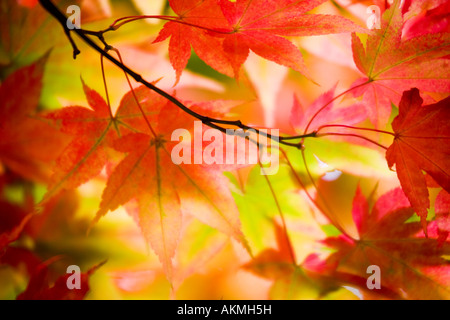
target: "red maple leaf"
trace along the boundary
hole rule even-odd
[[[404,92],[399,107],[399,114],[392,123],[395,136],[393,143],[386,152],[386,157],[389,167],[395,166],[400,183],[413,208],[421,218],[424,226],[426,225],[427,210],[430,205],[426,181],[422,170],[429,174],[434,180],[448,192],[450,191],[450,146],[449,142],[450,136],[450,97],[432,105],[422,106],[423,101],[415,87],[409,91]]]
[[[293,69],[305,75],[308,74],[301,53],[293,43],[282,37],[291,36],[306,36],[350,32],[365,32],[366,30],[342,17],[330,15],[305,14],[326,1],[324,0],[307,1],[299,0],[268,1],[256,0],[219,1],[211,0],[203,1],[195,0],[185,1],[173,0],[169,3],[178,16],[177,20],[166,23],[155,42],[163,41],[170,36],[169,54],[171,62],[177,73],[178,79],[190,56],[190,49],[191,45],[201,59],[220,72],[238,78],[240,67],[246,60],[250,49],[262,57]]]
[[[23,177],[40,182],[47,182],[51,173],[51,164],[64,147],[66,143],[66,137],[60,134],[57,129],[48,124],[44,119],[40,118],[36,111],[41,93],[43,74],[47,55],[32,64],[19,69],[7,77],[0,86],[0,99],[1,103],[0,114],[0,173],[3,165]]]
[[[450,253],[450,242],[446,241],[440,245],[436,239],[425,238],[420,222],[407,222],[414,212],[411,208],[408,200],[400,188],[391,191],[385,194],[378,199],[370,212],[367,200],[358,187],[353,203],[352,215],[358,232],[358,237],[353,238],[347,234],[343,234],[337,237],[328,238],[322,242],[337,251],[321,262],[310,263],[313,257],[306,258],[305,267],[318,273],[321,277],[328,276],[331,281],[355,287],[362,291],[372,293],[385,293],[385,298],[408,299],[448,299],[450,296],[448,275],[450,271],[450,264],[442,257]],[[371,274],[367,271],[369,266],[376,266],[380,268],[380,289],[369,289],[361,279],[367,279]],[[429,228],[430,235],[437,237],[437,230],[435,222],[431,222]]]
[[[176,71],[177,82],[191,55],[191,45],[199,57],[212,67],[223,73],[232,76],[232,71],[227,58],[221,48],[223,39],[220,38],[220,33],[229,31],[224,17],[217,2],[213,0],[200,1],[196,0],[181,1],[177,0],[170,0],[169,2],[171,7],[178,17],[175,21],[171,21],[166,23],[154,42],[159,42],[171,37],[169,45],[169,57],[172,65]]]
[[[13,242],[19,238],[26,225],[32,216],[31,214],[27,214],[25,210],[17,206],[4,201],[0,201],[0,220],[2,223],[0,227],[0,258],[2,255],[4,250],[9,244]]]
[[[270,291],[270,297],[276,299],[304,299],[319,298],[323,297],[331,292],[339,289],[343,286],[348,285],[364,290],[366,285],[366,281],[365,276],[355,275],[335,270],[336,264],[332,262],[320,260],[319,255],[313,254],[309,255],[301,264],[296,264],[291,243],[284,230],[279,224],[275,223],[275,230],[277,246],[279,248],[274,249],[270,248],[264,250],[242,267],[258,276],[274,281]],[[364,293],[367,298],[372,298],[376,299],[388,297],[394,298],[399,296],[387,288],[382,288],[379,292],[369,293]]]
[[[282,37],[289,36],[307,36],[351,32],[366,32],[363,28],[342,17],[330,15],[310,14],[305,13],[326,2],[322,0],[308,1],[290,0],[274,1],[269,2],[261,0],[238,0],[234,2],[226,0],[219,0],[222,10],[234,33],[226,36],[224,42],[224,49],[232,57],[231,62],[236,76],[240,67],[247,57],[249,49],[262,57],[293,69],[305,75],[308,74],[301,54],[295,45]]]
[[[391,102],[398,105],[403,91],[416,87],[425,92],[450,92],[449,62],[448,57],[450,46],[450,33],[438,33],[416,36],[408,40],[402,39],[402,31],[404,23],[400,8],[397,3],[383,13],[380,30],[375,30],[370,34],[364,47],[361,41],[356,35],[352,33],[352,45],[354,60],[357,67],[365,76],[354,83],[353,96],[363,96],[363,100],[367,108],[369,118],[376,127],[382,128],[386,125],[391,112]]]
[[[72,274],[69,273],[61,276],[51,285],[49,278],[49,270],[48,265],[58,257],[55,257],[44,262],[37,266],[32,274],[27,287],[24,292],[23,292],[17,296],[17,300],[83,300],[89,291],[89,277],[100,267],[106,262],[103,262],[93,267],[86,272],[80,274],[80,288],[68,288],[67,281]]]
[[[367,114],[362,103],[356,103],[350,106],[339,108],[335,108],[333,101],[332,103],[335,94],[336,84],[333,88],[326,92],[317,99],[307,108],[301,105],[297,97],[294,97],[294,103],[291,110],[290,121],[292,126],[300,132],[303,133],[310,120],[314,117],[308,128],[308,132],[315,131],[322,125],[335,124],[339,124],[352,125],[361,122],[367,118]],[[324,105],[327,109],[323,112],[317,113]]]
[[[37,4],[38,0],[17,0],[18,4],[29,8],[32,8]]]
[[[404,26],[403,37],[407,39],[415,37],[429,33],[448,32],[450,31],[450,18],[448,14],[450,7],[450,2],[446,1],[442,1],[440,4],[439,1],[435,1],[430,4],[439,4],[434,8],[422,11],[415,15],[410,19],[406,21]]]
[[[436,199],[435,204],[436,222],[438,227],[439,239],[441,245],[447,239],[450,232],[450,194],[444,190],[441,190]]]

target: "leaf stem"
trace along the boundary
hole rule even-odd
[[[113,22],[110,27],[100,32],[105,33],[109,31],[114,31],[126,24],[135,21],[145,19],[158,19],[177,23],[189,26],[207,31],[216,33],[221,34],[231,34],[235,32],[234,30],[224,30],[214,29],[194,24],[181,20],[179,17],[175,16],[151,15],[143,15],[139,16],[129,16],[120,18]],[[116,23],[121,22],[118,24]]]
[[[282,137],[280,137],[280,141],[292,140],[308,138],[309,137],[317,137],[317,131],[314,131],[306,134],[294,136]]]
[[[388,149],[388,148],[371,139],[360,135],[352,134],[341,133],[331,132],[326,132],[328,133],[319,134],[319,136],[349,136],[358,138],[363,139],[372,143],[386,150]]]
[[[103,55],[101,55],[100,58],[101,67],[103,83],[104,84],[105,94],[109,111],[111,119],[113,119],[114,118],[111,107],[108,90],[105,74],[103,58]]]
[[[158,15],[137,15],[133,16],[127,16],[116,19],[110,26],[111,30],[108,31],[116,30],[123,24],[116,25],[120,22],[124,20],[128,20],[126,22],[122,22],[122,23],[126,23],[142,19],[155,19],[168,20],[178,18],[174,16]]]
[[[146,123],[155,139],[157,138],[157,135],[149,121],[137,97],[133,87],[126,72],[124,72],[127,82],[133,95],[135,101]],[[119,59],[122,64],[123,60],[120,53],[118,49],[114,48],[110,49],[112,50],[117,54]]]
[[[326,128],[339,127],[352,129],[356,130],[360,130],[376,132],[390,135],[395,136],[395,134],[391,132],[380,130],[379,129],[367,128],[356,127],[347,125],[334,124],[331,124],[327,125],[323,125],[319,127],[316,131],[318,132],[323,129]]]
[[[334,97],[317,111],[311,118],[307,124],[304,130],[304,134],[306,134],[310,126],[315,118],[327,107],[336,100],[341,97],[355,89],[363,86],[371,82],[370,80],[356,86],[350,88],[346,90],[338,95]]]

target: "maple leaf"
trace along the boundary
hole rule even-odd
[[[421,219],[424,226],[426,225],[427,210],[430,206],[426,181],[422,170],[429,174],[432,178],[448,192],[450,191],[450,146],[448,142],[450,138],[450,107],[450,97],[428,106],[422,106],[423,101],[415,87],[409,91],[404,92],[399,107],[399,115],[393,120],[392,125],[395,135],[393,143],[386,152],[387,163],[391,169],[395,163],[398,178],[402,187],[412,206]]]
[[[329,267],[324,265],[315,255],[308,256],[304,262],[299,266],[295,261],[295,257],[292,250],[292,245],[284,230],[278,223],[274,222],[277,247],[276,249],[272,248],[266,249],[261,252],[250,261],[243,266],[244,269],[251,272],[256,275],[273,281],[269,294],[270,298],[275,299],[315,299],[320,298],[332,291],[337,290],[342,283],[327,275]],[[365,280],[353,276],[352,281],[365,284]]]
[[[0,66],[8,68],[12,66],[16,67],[21,67],[29,64],[37,60],[52,48],[59,41],[63,39],[64,35],[57,26],[57,22],[40,6],[36,4],[37,0],[3,0],[0,9],[0,41],[2,45],[0,49]],[[58,2],[63,8],[74,3],[66,0]],[[21,23],[13,23],[19,21]]]
[[[3,81],[0,87],[0,99],[1,103],[0,114],[0,134],[2,138],[0,142],[0,163],[23,177],[40,182],[47,182],[51,173],[50,165],[66,144],[66,138],[36,114],[42,87],[42,80],[47,54],[33,64],[16,70]]]
[[[450,194],[444,190],[441,190],[436,199],[435,204],[436,221],[438,228],[438,232],[439,236],[438,240],[441,244],[445,242],[450,232]]]
[[[349,140],[353,137],[345,137],[343,142],[342,137],[335,138],[322,137],[319,139],[306,139],[304,143],[305,153],[310,170],[319,174],[323,174],[326,167],[328,171],[336,169],[354,174],[363,175],[373,174],[375,168],[378,174],[385,172],[385,161],[383,156],[368,143],[363,145],[360,139]],[[363,105],[359,102],[354,103],[347,106],[340,106],[333,101],[336,85],[323,94],[307,107],[301,105],[297,97],[294,97],[294,102],[291,110],[290,119],[291,126],[301,135],[309,124],[307,132],[312,132],[321,128],[319,135],[326,132],[341,133],[349,133],[348,129],[339,127],[326,128],[321,126],[332,125],[352,125],[364,121],[367,117],[367,112]],[[294,162],[293,164],[296,169],[303,171],[304,168]],[[341,158],[343,153],[347,154],[345,160]],[[327,107],[318,113],[324,106]]]
[[[441,6],[446,4],[448,2],[445,0],[434,0],[430,1],[426,0],[419,0],[415,1],[411,0],[403,0],[402,3],[403,3],[402,10],[403,12],[408,18],[418,16],[426,12],[431,12]],[[390,3],[394,1],[390,0]]]
[[[172,132],[176,129],[183,128],[191,131],[194,126],[193,118],[168,101],[157,100],[158,95],[147,89],[146,99],[152,102],[152,113],[156,115],[152,134],[140,133],[131,133],[115,141],[113,146],[116,150],[127,154],[123,160],[116,166],[109,177],[95,221],[108,212],[112,211],[134,199],[136,203],[131,212],[138,222],[145,237],[162,262],[167,278],[172,281],[172,262],[178,242],[183,214],[188,214],[236,239],[245,245],[245,240],[240,230],[239,214],[227,185],[227,179],[222,173],[224,167],[220,165],[206,165],[174,164],[171,157],[171,150],[179,143],[171,141]],[[203,109],[202,114],[215,115],[213,111]],[[202,136],[193,136],[194,141],[202,141]],[[205,151],[202,145],[201,152]]]
[[[61,154],[58,159],[49,189],[74,188],[85,182],[100,173],[107,159],[104,148],[107,143],[117,137],[117,133],[114,131],[112,118],[107,104],[99,94],[87,86],[83,83],[83,88],[89,104],[92,109],[77,106],[67,107],[47,114],[47,118],[53,120],[60,125],[62,132],[73,136],[72,141]]]
[[[273,281],[269,294],[269,297],[276,299],[306,299],[317,298],[320,294],[320,287],[313,282],[304,272],[303,268],[296,264],[295,257],[291,243],[284,229],[278,223],[273,221],[275,232],[277,248],[271,248],[265,249],[243,266],[244,269],[251,272],[256,275]]]
[[[23,270],[24,266],[26,272],[28,276],[31,276],[37,268],[42,262],[39,257],[36,256],[32,251],[28,249],[15,246],[9,246],[3,250],[5,251],[0,254],[0,265],[8,265],[15,269]]]
[[[319,254],[314,253],[307,256],[301,265],[305,273],[318,287],[320,291],[320,298],[344,288],[348,290],[361,299],[371,300],[390,299],[401,299],[397,292],[383,286],[379,289],[375,290],[367,290],[367,280],[368,274],[362,275],[364,274],[358,275],[350,273],[345,270],[341,271],[336,271],[336,261],[323,260]]]
[[[89,222],[89,218],[77,219],[76,215],[79,204],[79,199],[75,190],[68,190],[59,194],[58,196],[54,197],[43,205],[39,214],[34,214],[30,221],[27,224],[24,230],[28,237],[32,238],[35,242],[42,243],[58,243],[60,239],[79,236],[84,238],[85,234],[85,229]],[[63,212],[60,211],[60,208],[64,208]]]
[[[335,93],[336,85],[324,94],[323,94],[317,99],[307,108],[301,105],[297,97],[295,95],[293,106],[291,110],[290,121],[292,126],[300,132],[302,133],[312,118],[323,106],[327,105],[326,112],[322,112],[318,113],[309,126],[309,131],[316,131],[321,125],[334,124],[341,124],[352,125],[361,122],[366,119],[367,115],[366,111],[361,103],[356,103],[347,107],[335,108],[333,102],[329,102],[333,100]]]
[[[177,20],[167,22],[153,43],[162,42],[170,36],[169,53],[170,62],[176,71],[177,83],[191,55],[191,45],[199,57],[208,64],[220,72],[232,76],[232,71],[227,58],[222,49],[222,39],[212,31],[208,32],[204,29],[220,32],[226,32],[226,21],[221,11],[219,6],[215,0],[208,0],[204,1],[194,0],[183,1],[175,0],[170,0],[169,3],[174,12],[178,15]]]
[[[17,2],[21,5],[29,8],[33,8],[38,2],[38,0],[17,0]]]
[[[367,268],[373,264],[380,268],[381,288],[388,294],[387,298],[408,299],[448,299],[450,295],[448,274],[450,270],[450,264],[442,257],[450,252],[450,242],[446,241],[440,247],[436,239],[425,238],[419,222],[406,222],[415,213],[411,208],[408,200],[400,188],[388,192],[378,199],[370,212],[366,198],[358,187],[353,202],[352,216],[358,231],[358,238],[353,238],[346,234],[328,238],[322,242],[335,250],[322,264],[317,262],[316,266],[320,266],[323,275],[327,274],[336,281],[350,285],[358,285],[353,280],[364,278],[368,279]],[[431,233],[437,234],[436,225],[432,221],[430,228]],[[358,289],[368,291],[367,287],[360,283]]]
[[[46,114],[46,118],[50,119],[59,125],[61,132],[71,136],[71,141],[59,156],[49,185],[49,190],[45,198],[49,198],[61,190],[75,188],[99,174],[108,160],[107,154],[108,148],[112,146],[113,142],[122,135],[130,133],[130,127],[134,130],[146,130],[145,120],[139,110],[136,110],[136,102],[134,96],[131,92],[123,97],[115,114],[113,116],[105,100],[95,91],[91,89],[83,82],[83,88],[90,108],[75,106],[66,107]],[[140,103],[145,113],[151,103],[163,100],[163,97],[154,97],[155,101],[147,101],[143,93],[147,90],[139,89],[135,90],[136,97]],[[151,118],[151,114],[145,115]]]
[[[52,286],[50,285],[48,264],[54,261],[56,257],[45,262],[44,262],[38,266],[31,276],[30,280],[27,287],[24,292],[23,292],[17,296],[17,300],[83,300],[89,291],[89,277],[100,267],[106,262],[103,262],[80,274],[80,289],[70,289],[67,285],[67,281],[71,274],[66,274],[59,277]]]
[[[230,243],[230,238],[226,235],[212,228],[211,227],[193,219],[189,219],[188,223],[183,222],[184,227],[182,233],[176,255],[176,273],[174,274],[173,285],[176,291],[181,286],[184,281],[196,273],[206,271],[214,258],[224,251]]]
[[[352,45],[354,60],[357,68],[366,76],[356,81],[352,86],[354,96],[363,96],[363,100],[367,107],[369,118],[376,127],[385,127],[391,112],[391,102],[398,106],[402,92],[411,88],[416,87],[425,92],[450,92],[450,85],[449,62],[448,57],[450,46],[450,33],[437,33],[418,36],[408,40],[402,39],[403,18],[397,2],[382,15],[381,29],[372,31],[367,40],[365,48],[356,34],[352,34]]]
[[[292,245],[281,226],[275,222],[275,229],[277,248],[273,248],[265,249],[242,267],[256,275],[272,281],[273,283],[269,294],[271,298],[278,299],[313,299],[322,298],[350,283],[354,287],[362,289],[366,289],[366,277],[363,276],[353,275],[335,270],[336,264],[333,262],[323,261],[318,254],[314,253],[307,256],[301,264],[297,264],[293,259],[292,250]],[[395,298],[399,296],[387,288],[383,288],[379,291],[372,294],[363,294],[367,298],[373,298],[388,297]]]
[[[8,245],[18,239],[25,227],[28,222],[32,216],[31,214],[26,214],[22,208],[18,207],[7,202],[1,201],[0,204],[0,220],[2,224],[0,228],[0,258],[4,250]]]
[[[297,47],[283,37],[288,36],[307,36],[351,32],[365,32],[365,30],[352,22],[342,17],[330,15],[310,14],[304,14],[325,2],[324,0],[307,1],[289,0],[267,2],[262,0],[238,0],[234,2],[223,0],[219,0],[220,4],[225,16],[233,30],[234,34],[226,37],[224,44],[228,46],[231,55],[238,55],[243,58],[231,62],[236,73],[244,61],[243,57],[247,55],[249,49],[262,57],[293,69],[305,75],[308,74],[301,55]]]
[[[274,222],[276,240],[278,248],[276,249],[269,248],[261,252],[248,263],[244,265],[244,269],[248,270],[262,277],[275,280],[281,278],[286,275],[293,273],[296,267],[295,256],[293,255],[292,246],[283,228],[276,222]]]
[[[163,41],[170,36],[169,54],[171,62],[179,77],[189,58],[191,45],[200,58],[217,70],[228,75],[233,73],[237,79],[241,65],[246,61],[250,50],[264,58],[293,69],[305,75],[308,74],[301,53],[293,43],[282,37],[289,36],[306,36],[350,32],[367,32],[362,28],[342,17],[330,15],[304,14],[326,1],[324,0],[309,1],[287,0],[275,2],[270,2],[259,0],[238,0],[234,2],[227,0],[213,1],[200,1],[196,0],[184,1],[171,0],[170,5],[178,16],[178,20],[166,23],[155,42]]]
[[[4,263],[14,264],[23,257],[25,261],[30,259],[20,251],[15,251],[21,247],[14,247],[10,245],[21,237],[26,234],[28,240],[37,240],[39,241],[46,240],[50,242],[55,239],[60,239],[61,235],[68,235],[67,229],[63,230],[62,225],[57,223],[60,221],[47,221],[49,216],[53,214],[55,216],[66,223],[69,215],[73,216],[75,214],[76,200],[75,193],[71,192],[67,192],[59,197],[54,198],[44,206],[40,215],[33,211],[34,202],[31,194],[26,193],[21,204],[12,203],[4,200],[0,200],[0,261]],[[54,214],[54,212],[58,205],[64,205],[65,209],[65,216],[59,214]],[[47,226],[47,230],[44,229],[46,223],[53,225]],[[7,262],[12,261],[12,263]]]
[[[450,8],[450,4],[447,0],[436,7],[432,9],[426,10],[413,17],[405,22],[404,30],[402,35],[406,40],[410,38],[415,37],[429,33],[448,32],[450,31],[450,19],[448,15]]]

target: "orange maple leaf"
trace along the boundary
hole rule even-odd
[[[126,154],[125,158],[115,167],[109,177],[95,221],[99,219],[109,211],[113,211],[121,205],[126,205],[139,224],[145,237],[162,262],[167,277],[171,282],[173,273],[172,262],[177,246],[182,223],[182,216],[188,214],[234,238],[246,246],[246,242],[240,228],[239,214],[228,186],[227,178],[221,173],[225,169],[232,169],[232,165],[211,164],[207,165],[182,163],[177,165],[172,162],[172,150],[179,142],[170,141],[173,129],[184,128],[192,132],[195,120],[170,102],[159,100],[157,94],[146,88],[146,101],[152,102],[148,110],[154,117],[148,121],[152,129],[147,128],[146,133],[138,132],[126,135],[114,141],[113,146],[116,150]],[[196,108],[203,114],[210,116],[217,115],[211,108],[211,103]],[[194,132],[194,140],[203,138]],[[200,152],[204,151],[206,144],[202,143]],[[225,141],[224,133],[217,131]],[[222,146],[226,151],[226,144]],[[237,168],[241,165],[233,165]]]

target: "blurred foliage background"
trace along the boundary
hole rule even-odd
[[[13,299],[27,287],[32,267],[55,256],[59,258],[48,266],[50,283],[65,273],[67,265],[76,264],[84,271],[103,261],[108,261],[91,275],[88,299],[283,299],[287,298],[358,299],[358,295],[342,286],[325,295],[299,270],[288,280],[270,273],[265,277],[244,267],[251,258],[237,243],[193,218],[185,221],[176,260],[177,272],[174,288],[170,287],[156,256],[146,244],[137,225],[122,208],[108,215],[86,233],[98,207],[107,176],[103,174],[73,191],[68,191],[55,198],[28,222],[20,238],[10,246],[20,253],[10,251],[17,261],[0,264],[0,299]],[[337,83],[337,91],[348,88],[359,76],[352,59],[349,34],[293,39],[303,54],[317,85],[297,73],[251,54],[245,65],[245,77],[238,82],[215,71],[193,54],[179,84],[174,89],[175,73],[168,60],[167,42],[152,44],[164,22],[143,20],[131,23],[117,31],[107,33],[107,41],[121,51],[124,63],[150,81],[159,80],[158,85],[169,92],[174,91],[185,100],[202,101],[221,99],[240,101],[232,113],[244,123],[259,126],[272,126],[288,133],[295,133],[288,120],[295,95],[303,106],[307,106]],[[38,110],[50,110],[72,105],[87,106],[80,79],[103,95],[104,91],[99,55],[75,38],[82,53],[73,61],[71,47],[58,23],[38,5],[25,1],[7,0],[0,3],[0,76],[3,81],[16,70],[29,64],[48,53]],[[320,191],[342,225],[351,233],[355,230],[351,217],[351,203],[358,183],[367,196],[375,189],[378,195],[399,185],[395,174],[388,170],[383,155],[364,144],[329,138],[306,142],[307,162]],[[317,240],[340,233],[314,207],[305,195],[288,165],[283,162],[277,175],[269,177],[286,220],[296,259],[299,264],[311,253],[329,254]],[[265,179],[256,166],[227,174],[234,197],[240,211],[243,230],[255,255],[269,248],[277,249],[276,228],[281,223],[278,208]],[[61,9],[75,3],[81,6],[82,27],[89,30],[102,30],[121,16],[145,14],[170,14],[167,1],[159,0],[64,1],[56,1]],[[2,232],[15,224],[45,195],[46,186],[38,181],[30,181],[3,166],[0,185]],[[122,97],[129,89],[122,71],[106,62],[105,70],[112,108],[117,108]],[[365,16],[365,5],[356,3],[350,12],[328,2],[317,12],[341,14],[361,24]],[[297,174],[304,182],[309,181],[298,150],[286,150]],[[338,169],[342,172],[330,181],[323,179],[325,173]]]

